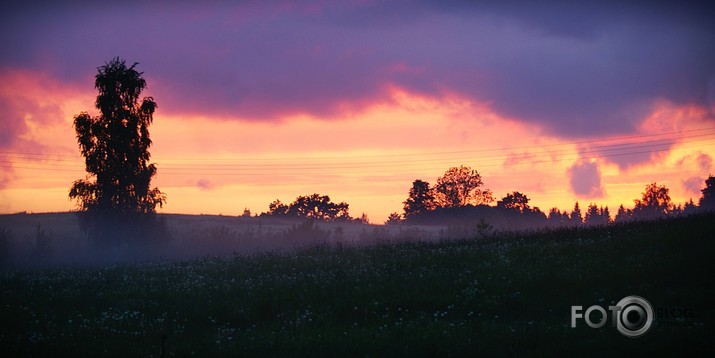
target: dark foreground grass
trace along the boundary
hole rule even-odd
[[[502,356],[557,355],[657,354],[662,355],[705,354],[714,351],[713,268],[715,216],[709,215],[591,229],[571,229],[455,242],[398,244],[357,248],[319,247],[294,253],[100,268],[4,273],[0,279],[0,343],[4,356],[25,355],[137,356],[208,355],[292,356],[297,355],[366,356],[498,355]],[[644,296],[657,309],[666,309],[645,336],[627,339],[609,324],[599,329],[588,328],[581,320],[576,328],[570,328],[570,306],[613,305],[628,294]]]

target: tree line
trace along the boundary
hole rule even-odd
[[[562,211],[555,207],[551,208],[544,218],[549,226],[585,225],[606,225],[613,222],[624,222],[693,214],[699,211],[715,211],[715,177],[710,175],[705,181],[698,204],[691,199],[683,205],[673,203],[670,197],[668,188],[655,182],[647,184],[640,198],[634,200],[634,209],[628,209],[620,205],[613,219],[608,207],[590,203],[584,213],[577,201],[571,211]],[[431,187],[428,182],[419,179],[414,181],[405,201],[402,214],[395,212],[388,217],[387,224],[406,222],[418,222],[439,212],[461,206],[466,207],[484,205],[493,200],[489,189],[480,189],[481,185],[469,185],[465,183],[481,183],[481,178],[477,172],[467,167],[450,168],[443,177],[438,178],[438,183]],[[494,209],[510,210],[512,216],[516,215],[535,217],[543,215],[539,208],[530,206],[528,196],[518,191],[512,191],[496,202]],[[463,194],[462,198],[476,198],[473,202],[462,200],[459,205],[453,205],[457,202],[446,202],[438,198],[444,197],[443,189],[445,180],[451,181],[448,187],[463,186],[458,190],[452,190]],[[459,179],[455,179],[454,173],[459,173]],[[474,189],[474,195],[470,194]]]
[[[612,218],[609,207],[590,203],[584,211],[577,201],[571,211],[562,211],[554,206],[546,214],[537,207],[530,206],[528,195],[514,190],[495,202],[496,206],[490,206],[495,200],[491,190],[483,187],[482,178],[478,171],[466,166],[451,167],[431,186],[429,182],[419,179],[414,180],[403,205],[403,213],[394,212],[389,215],[385,224],[394,224],[407,223],[418,224],[441,223],[452,218],[463,218],[498,215],[508,219],[527,219],[536,224],[546,224],[550,226],[605,225],[615,222],[654,219],[670,216],[688,215],[702,210],[715,210],[715,177],[709,176],[702,191],[702,195],[697,205],[691,200],[683,205],[673,203],[669,195],[669,188],[654,182],[646,185],[640,199],[634,199],[634,209],[627,209],[621,204]],[[301,218],[327,221],[354,221],[367,222],[365,215],[357,219],[350,217],[348,203],[333,203],[327,195],[312,194],[299,197],[289,205],[277,200],[269,204],[269,210],[260,216]]]

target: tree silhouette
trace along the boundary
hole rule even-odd
[[[529,199],[526,195],[516,191],[508,194],[499,201],[497,203],[497,207],[500,207],[516,211],[516,212],[523,213],[531,211],[529,204],[528,206]]]
[[[638,219],[643,218],[647,219],[661,217],[667,215],[672,206],[671,199],[669,195],[669,189],[664,186],[658,186],[654,181],[646,186],[645,190],[642,194],[642,198],[634,200],[635,203],[634,214]]]
[[[349,206],[346,202],[337,203],[333,203],[328,195],[321,195],[317,193],[298,197],[289,205],[283,204],[279,199],[269,204],[269,211],[261,215],[278,216],[285,216],[297,218],[302,218],[314,220],[328,221],[339,220],[351,220],[349,213]]]
[[[627,222],[633,220],[633,212],[631,209],[627,209],[622,205],[620,205],[618,209],[617,213],[614,219],[615,223],[620,223]]]
[[[399,213],[395,212],[394,212],[390,214],[389,215],[386,221],[385,220],[385,225],[391,225],[398,224],[402,223],[403,220],[401,215]]]
[[[167,197],[157,188],[150,189],[151,178],[156,174],[156,165],[148,163],[150,158],[149,148],[152,144],[148,129],[153,120],[153,114],[157,106],[152,97],[146,97],[139,101],[140,94],[146,87],[146,82],[142,77],[142,73],[135,70],[136,63],[128,67],[123,59],[115,58],[99,68],[95,80],[95,88],[99,91],[95,106],[102,114],[94,118],[84,111],[74,118],[74,125],[81,154],[85,157],[87,178],[75,181],[69,192],[69,197],[76,200],[81,211],[82,225],[94,239],[120,241],[137,232],[127,231],[135,225],[127,222],[146,218],[155,212],[156,205],[162,206]]]
[[[699,200],[699,204],[700,208],[707,211],[711,211],[715,210],[715,176],[709,175],[705,182],[706,186],[701,190],[702,194],[701,198]]]
[[[413,182],[412,187],[409,192],[407,200],[403,202],[404,206],[404,215],[405,219],[417,217],[429,211],[433,210],[435,206],[434,201],[434,197],[428,182],[427,182],[418,179]]]
[[[698,210],[698,207],[696,206],[691,198],[688,202],[686,202],[683,208],[683,214],[686,215],[690,215],[694,213]]]
[[[284,216],[288,214],[289,207],[281,202],[280,200],[276,199],[276,200],[269,204],[269,209],[268,214],[274,216]]]
[[[583,218],[581,210],[578,202],[576,202],[570,216],[570,218],[572,225],[581,225],[583,222]]]
[[[562,212],[556,207],[550,209],[548,215],[548,219],[549,223],[553,226],[563,226],[568,223],[570,219],[568,214],[566,211]]]
[[[369,219],[366,213],[362,213],[360,217],[356,219],[359,223],[366,225],[369,225],[370,223]]]
[[[483,184],[481,176],[477,171],[465,166],[449,168],[443,176],[438,178],[437,182],[433,188],[435,201],[439,207],[448,208],[461,207],[470,204],[478,205],[483,204],[487,204],[493,201],[492,193],[489,189],[481,190]]]
[[[602,222],[602,224],[610,224],[611,222],[610,211],[607,205],[606,207],[601,206],[599,212],[600,210],[600,215]]]
[[[348,204],[343,202],[337,204],[331,202],[329,196],[325,195],[320,195],[316,193],[308,196],[300,196],[289,206],[288,215],[311,219],[322,220],[326,221],[340,219],[350,219],[348,212]]]
[[[600,208],[595,204],[591,203],[588,207],[585,216],[584,223],[588,225],[605,225],[609,224],[610,220],[610,216],[608,208],[606,206],[605,208],[601,206]]]

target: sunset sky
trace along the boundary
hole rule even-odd
[[[666,184],[675,203],[698,199],[707,174],[715,172],[715,12],[707,7],[681,2],[653,2],[647,7],[600,0],[590,5],[563,1],[387,1],[293,1],[125,2],[115,5],[60,1],[56,4],[5,6],[0,18],[0,213],[64,211],[76,208],[67,193],[73,181],[86,175],[72,125],[73,117],[84,110],[96,116],[94,78],[98,67],[117,56],[137,65],[149,85],[143,96],[152,96],[159,105],[150,131],[154,144],[150,151],[159,171],[153,182],[169,197],[161,212],[239,215],[245,207],[256,213],[266,211],[271,200],[291,201],[298,195],[318,193],[349,203],[353,217],[366,212],[372,222],[382,223],[390,212],[401,212],[413,179],[433,182],[451,166],[465,165],[477,169],[497,199],[514,190],[525,192],[540,209],[571,209],[575,201],[610,206],[612,214],[621,202],[629,208],[650,181]]]

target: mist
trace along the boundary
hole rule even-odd
[[[86,267],[147,262],[186,260],[209,256],[214,257],[225,257],[235,255],[251,255],[269,252],[288,252],[318,245],[338,246],[343,245],[353,246],[407,240],[439,240],[443,234],[439,227],[421,226],[393,227],[346,222],[342,223],[309,221],[297,219],[287,219],[201,215],[159,214],[159,220],[168,226],[169,237],[156,238],[152,237],[141,238],[134,244],[124,243],[116,246],[96,245],[81,230],[75,213],[52,213],[30,214],[21,213],[9,215],[0,215],[0,227],[2,231],[2,268]]]
[[[133,264],[189,260],[204,257],[248,256],[267,253],[288,253],[317,246],[338,247],[347,247],[408,242],[430,242],[466,239],[477,239],[495,235],[499,232],[546,228],[546,221],[513,220],[503,217],[492,216],[488,221],[477,219],[465,212],[464,218],[457,215],[411,224],[378,225],[362,223],[355,221],[335,221],[331,222],[293,218],[251,217],[208,215],[158,214],[158,220],[169,229],[167,237],[148,237],[133,241],[139,243],[111,246],[94,244],[80,228],[76,213],[48,213],[0,215],[2,267],[8,269],[26,269],[66,267],[92,267],[122,264]]]

